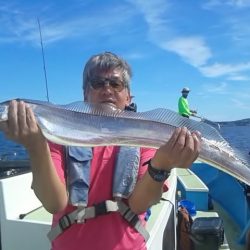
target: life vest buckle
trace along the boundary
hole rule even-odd
[[[127,221],[128,221],[130,225],[135,226],[139,219],[137,214],[135,214],[129,207],[126,212],[123,214],[123,218]]]
[[[62,231],[63,231],[70,227],[72,223],[71,222],[69,217],[67,214],[65,215],[61,218],[60,217],[59,224],[59,225]]]
[[[95,216],[104,215],[108,213],[106,203],[106,201],[102,201],[104,202],[99,202],[101,203],[94,204],[95,212]]]
[[[85,223],[86,209],[85,207],[81,206],[80,205],[77,209],[76,217],[75,222],[78,224]]]

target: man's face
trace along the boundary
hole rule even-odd
[[[106,71],[98,72],[92,80],[89,81],[92,83],[87,86],[85,94],[85,100],[92,103],[109,103],[114,105],[118,108],[123,110],[127,106],[130,104],[131,99],[130,94],[126,86],[124,86],[122,75],[121,71],[117,69],[113,69]]]
[[[182,96],[185,98],[187,98],[187,95],[188,97],[189,92],[182,92]]]

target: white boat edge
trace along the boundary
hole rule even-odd
[[[26,218],[21,219],[18,217],[22,214],[26,214],[43,206],[37,198],[31,188],[32,177],[32,173],[26,173],[8,178],[0,179],[0,216],[1,222],[0,226],[2,250],[35,250],[33,249],[40,250],[50,249],[50,243],[47,238],[47,234],[51,226],[51,222]],[[150,250],[161,250],[164,240],[164,231],[171,214],[171,211],[175,211],[176,190],[177,182],[176,172],[174,170],[169,178],[170,188],[163,196],[166,201],[161,201],[161,203],[155,206],[161,207],[157,209],[157,217],[156,215],[152,222],[153,215],[148,221],[150,237],[147,243],[147,248]],[[173,239],[176,243],[176,235],[174,229]],[[154,214],[155,207],[152,207],[152,214]],[[177,226],[175,220],[173,226]]]

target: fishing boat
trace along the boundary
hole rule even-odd
[[[209,207],[218,211],[223,218],[225,223],[225,232],[229,234],[228,241],[234,247],[231,249],[246,249],[245,247],[247,239],[247,235],[250,229],[250,191],[249,187],[231,176],[221,171],[206,164],[200,162],[196,162],[191,168],[194,173],[203,181],[208,188],[209,192]]]
[[[225,229],[225,237],[219,249],[244,249],[245,236],[249,219],[249,207],[247,201],[240,198],[238,205],[231,199],[237,194],[237,200],[240,192],[236,194],[237,181],[233,178],[203,163],[195,162],[191,169],[174,169],[169,178],[170,188],[167,192],[163,194],[162,200],[151,208],[151,215],[148,220],[147,225],[147,229],[150,233],[150,237],[147,243],[148,250],[169,250],[177,249],[177,213],[178,203],[177,199],[183,199],[188,200],[195,204],[196,213],[193,217],[193,219],[200,217],[222,217]],[[50,229],[51,225],[52,215],[46,211],[40,202],[36,197],[31,187],[32,176],[30,171],[26,167],[28,162],[20,161],[16,161],[16,167],[11,163],[1,161],[1,170],[5,169],[6,176],[2,176],[0,180],[0,188],[1,250],[17,250],[21,249],[26,250],[39,250],[50,249],[50,243],[46,236]],[[221,179],[221,174],[225,175],[225,179],[230,179],[230,191],[232,195],[228,195],[229,185],[225,190],[226,194],[223,193],[214,195],[215,185],[214,175]],[[210,196],[214,199],[214,208],[209,210]],[[216,175],[214,172],[209,175],[209,171],[215,171]],[[223,181],[221,185],[228,185]],[[20,167],[25,165],[25,169]],[[230,198],[229,203],[225,203]]]

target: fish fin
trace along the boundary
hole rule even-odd
[[[157,109],[141,113],[144,118],[151,120],[168,124],[175,127],[181,127],[185,126],[191,131],[199,131],[203,137],[208,143],[214,147],[216,147],[241,161],[245,166],[250,167],[250,151],[248,155],[244,152],[243,152],[238,149],[222,136],[220,132],[213,126],[202,121],[198,121],[183,117],[177,113],[173,111],[166,109]]]
[[[52,108],[59,109],[63,109],[71,111],[99,116],[116,117],[127,119],[135,119],[149,121],[153,121],[166,124],[173,127],[187,127],[191,132],[195,131],[199,131],[202,135],[202,136],[211,141],[215,141],[221,145],[227,146],[228,144],[216,129],[208,124],[183,117],[177,113],[168,109],[159,108],[150,111],[142,112],[137,112],[125,111],[121,110],[110,104],[106,104],[100,103],[95,104],[81,101],[72,102],[72,103],[64,105],[57,105],[44,101],[33,100],[25,99],[20,99],[27,103],[32,104],[36,104],[44,106],[48,106]]]
[[[123,111],[111,105],[107,104],[93,104],[85,102],[75,102],[65,105],[59,105],[66,109],[77,112],[82,112],[94,115],[99,115],[111,117],[118,117],[122,118],[143,120],[152,121],[163,123],[175,127],[187,127],[191,131],[199,131],[205,138],[219,142],[226,145],[227,143],[217,130],[213,127],[205,123],[186,118],[173,111],[166,109],[160,108],[149,111],[143,112],[139,112]]]
[[[213,127],[203,122],[194,120],[184,117],[173,111],[167,109],[163,109],[159,108],[161,109],[157,109],[150,111],[144,112],[142,113],[143,117],[144,117],[149,120],[153,120],[158,122],[165,123],[174,127],[185,127],[192,132],[197,131],[199,131],[203,137],[207,138],[209,140],[214,140],[219,143],[227,145],[227,143],[225,140],[218,131]]]
[[[123,111],[110,104],[96,103],[90,103],[81,101],[77,101],[64,105],[58,105],[61,107],[67,110],[82,113],[94,115],[99,115],[111,117],[114,117],[119,113]]]

